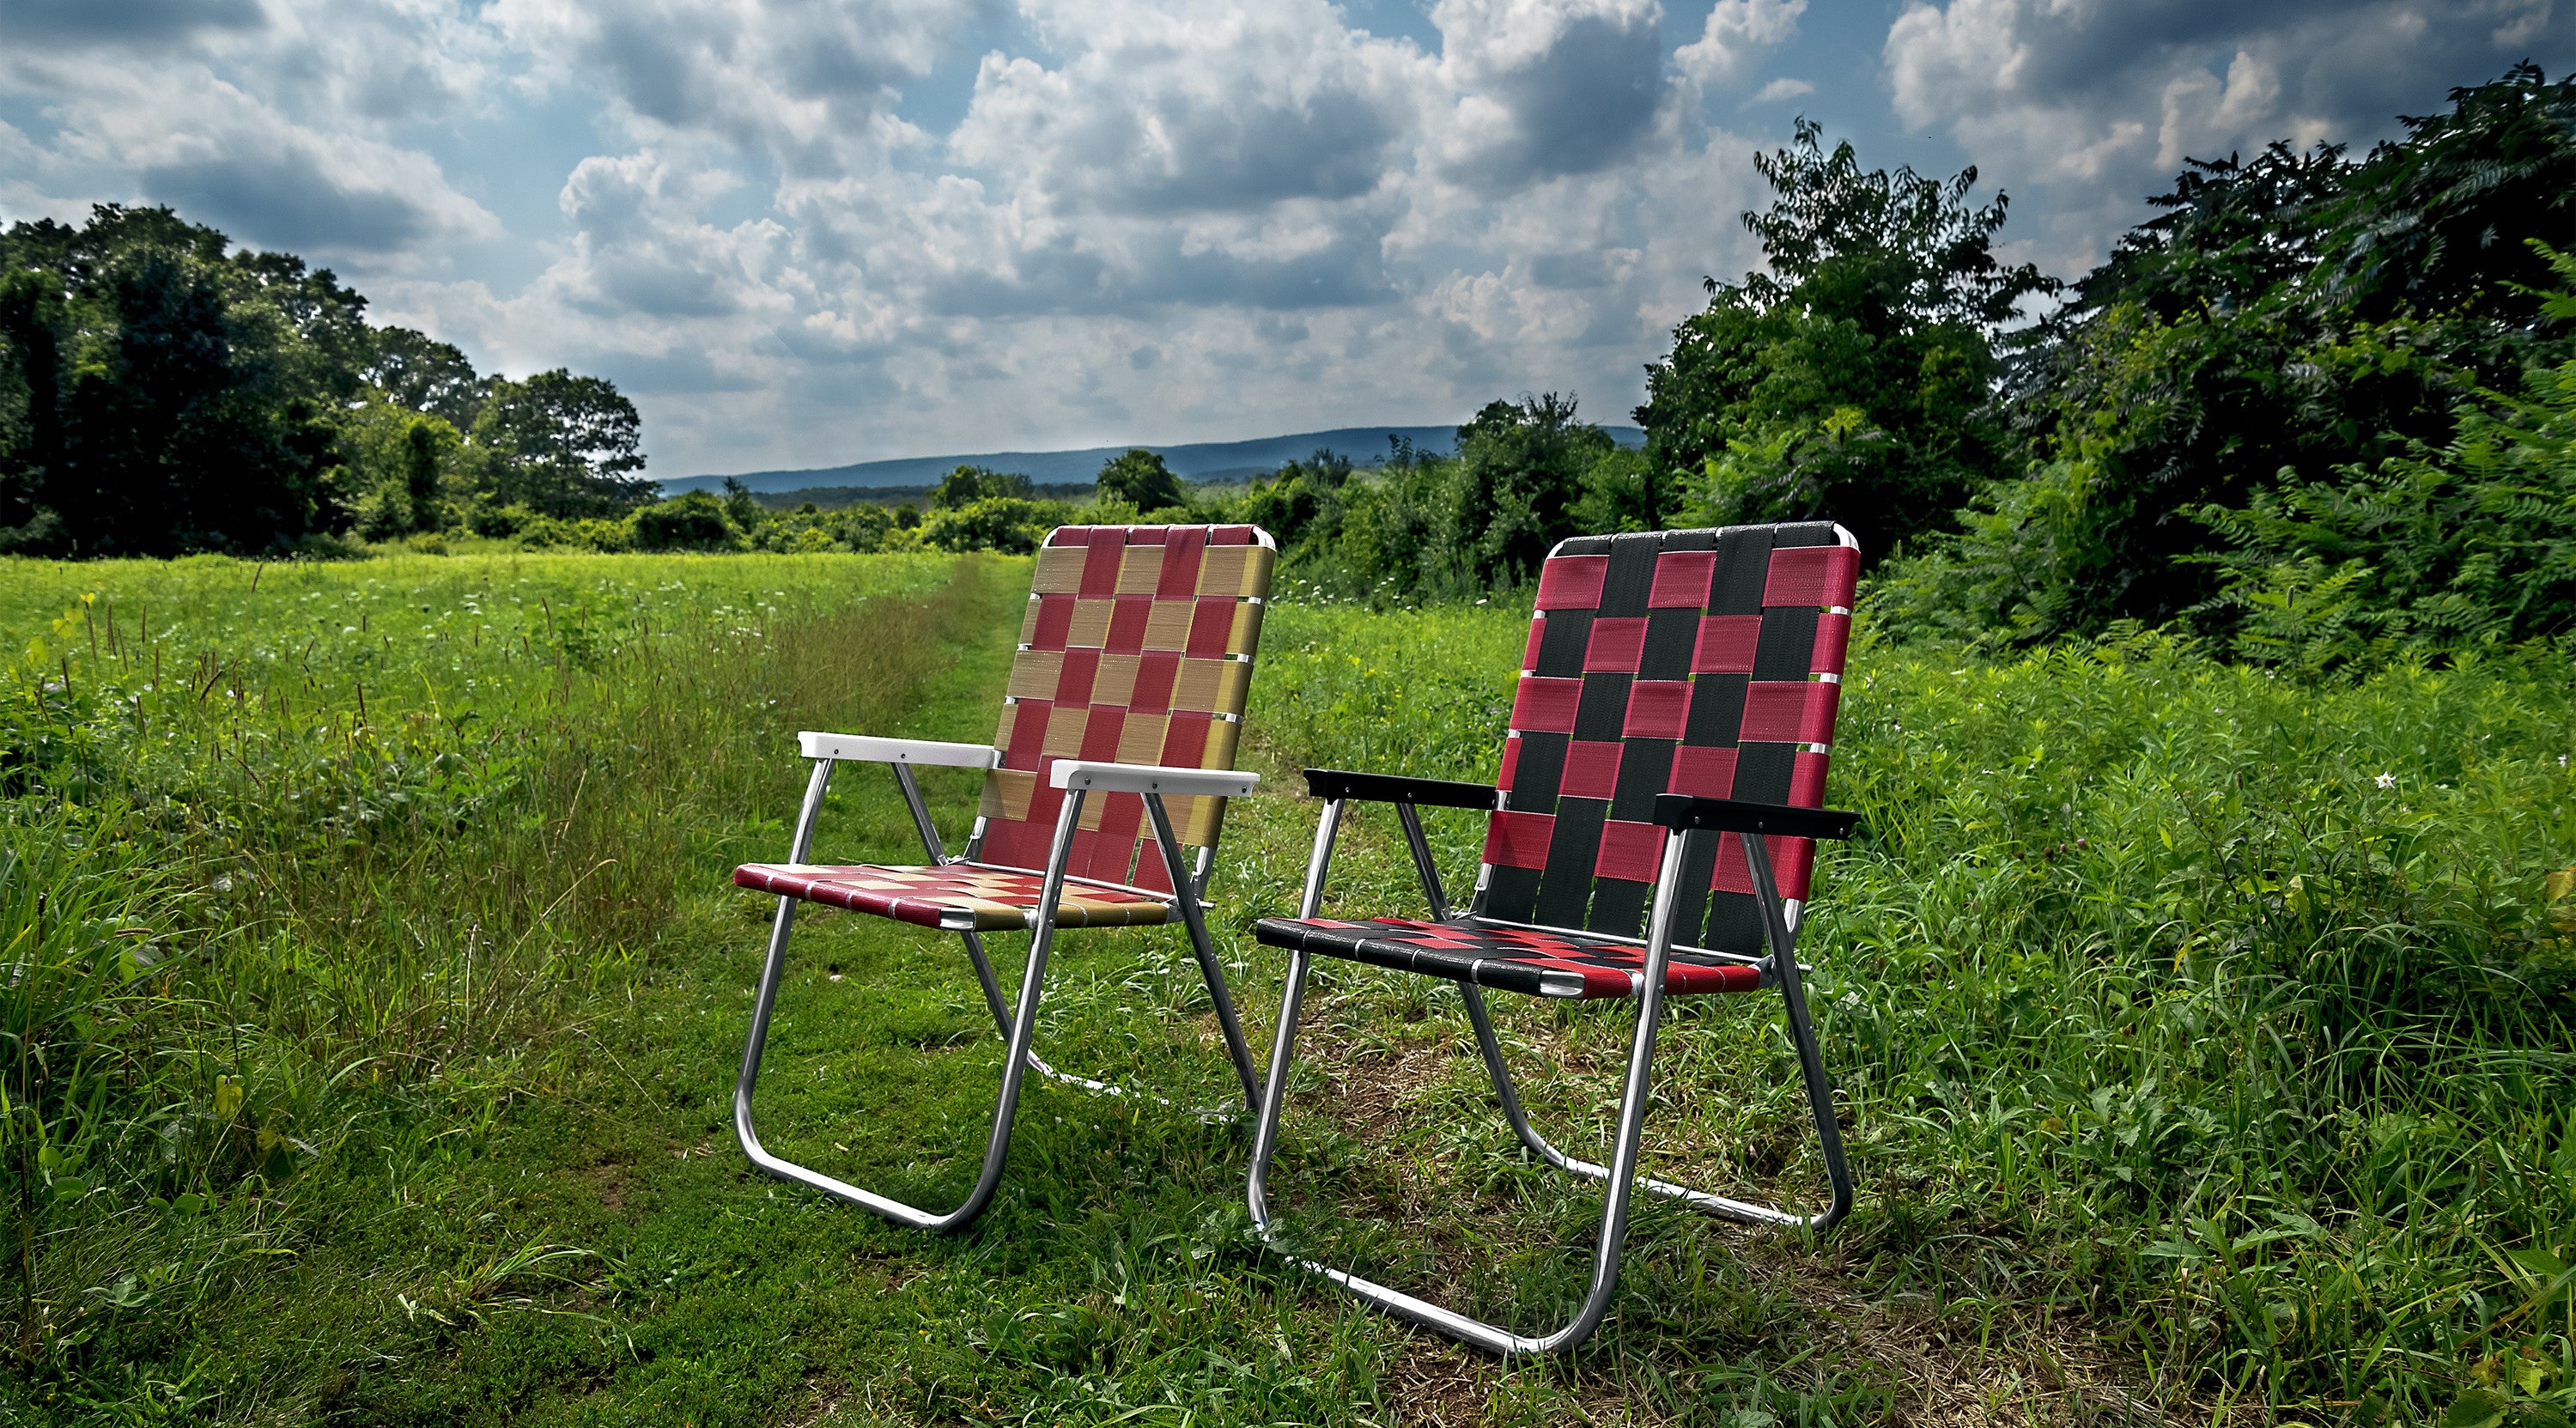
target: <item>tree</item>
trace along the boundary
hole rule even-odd
[[[1533,577],[1549,550],[1560,540],[1579,532],[1573,513],[1584,492],[1584,478],[1616,445],[1601,429],[1577,422],[1577,398],[1548,393],[1489,403],[1458,430],[1451,538],[1445,545],[1451,590],[1459,594],[1511,587]]]
[[[1016,473],[1002,473],[978,466],[960,464],[945,475],[928,498],[932,509],[958,509],[977,501],[993,497],[1013,497],[1025,499],[1033,497],[1034,489],[1029,477]]]
[[[646,466],[640,450],[640,419],[633,405],[606,379],[574,375],[561,367],[517,382],[494,378],[472,425],[472,440],[486,454],[479,480],[491,504],[518,504],[560,519],[619,515],[652,498],[653,483],[631,474]]]
[[[1676,328],[1671,356],[1649,368],[1649,399],[1635,414],[1648,433],[1648,468],[1686,486],[1695,518],[1721,523],[1833,518],[1853,528],[1870,558],[1940,528],[1975,487],[1999,473],[2007,442],[1991,391],[2002,370],[1994,336],[2028,298],[2053,292],[2055,284],[2028,265],[2004,267],[1992,253],[2008,200],[1971,207],[1975,168],[1942,182],[1900,169],[1863,171],[1848,141],[1825,152],[1819,124],[1801,118],[1793,145],[1755,160],[1776,195],[1768,209],[1743,215],[1771,264],[1734,285],[1708,279],[1709,307]]]
[[[744,530],[754,529],[765,517],[766,511],[751,488],[738,477],[728,476],[723,479],[724,505],[728,518]]]
[[[730,548],[736,541],[736,530],[728,519],[724,504],[713,492],[694,490],[668,500],[642,506],[634,512],[632,520],[632,544],[638,550],[666,550],[679,549],[718,550]]]
[[[460,349],[407,328],[390,327],[373,330],[359,373],[368,384],[383,392],[387,399],[412,411],[439,416],[459,430],[471,429],[483,396],[483,383]]]
[[[1126,502],[1145,514],[1187,505],[1187,495],[1178,477],[1169,470],[1161,456],[1151,450],[1135,447],[1105,463],[1096,481],[1101,498]]]

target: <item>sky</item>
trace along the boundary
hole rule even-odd
[[[1810,116],[1875,166],[1977,172],[2011,199],[2008,252],[2070,277],[2098,261],[2184,161],[2287,140],[2367,145],[2520,59],[2576,68],[2576,0],[1864,0],[1266,0],[1253,4],[1120,0],[0,0],[0,220],[84,219],[92,203],[166,204],[251,246],[298,252],[366,293],[374,321],[419,327],[514,377],[560,365],[609,377],[639,405],[653,474],[671,477],[974,451],[1238,439],[1338,426],[1456,422],[1497,396],[1571,391],[1591,420],[1624,422],[1675,323],[1704,304],[1703,277],[1738,278],[1761,259],[1738,217],[1765,193],[1751,161]]]

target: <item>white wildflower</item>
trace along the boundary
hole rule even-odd
[[[2375,781],[2378,788],[2385,789],[2393,789],[2398,782],[2394,773],[2384,772],[2376,776]]]

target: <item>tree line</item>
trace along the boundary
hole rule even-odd
[[[1802,119],[1791,144],[1757,159],[1773,199],[1744,220],[1765,252],[1766,271],[1718,282],[1648,374],[1644,453],[1621,453],[1555,396],[1493,404],[1461,430],[1457,455],[1429,462],[1401,452],[1362,481],[1330,457],[1288,468],[1240,504],[1282,538],[1293,573],[1343,594],[1436,598],[1520,584],[1552,542],[1579,532],[1814,518],[1839,519],[1862,540],[1878,627],[2017,647],[2135,624],[2181,627],[2239,658],[2318,672],[2576,637],[2576,82],[2524,64],[2491,83],[2453,90],[2443,113],[2403,118],[2403,136],[2356,158],[2334,144],[2192,161],[2101,265],[2069,284],[1997,257],[2007,200],[1976,201],[1974,168],[1945,180],[1871,168]]]
[[[1324,451],[1232,493],[1192,490],[1144,449],[1108,462],[1091,501],[1044,500],[1025,477],[960,466],[916,507],[769,510],[739,485],[657,501],[641,476],[634,410],[606,382],[558,371],[516,382],[477,375],[452,346],[363,321],[364,299],[288,255],[243,252],[162,210],[102,209],[86,228],[23,223],[0,239],[0,549],[79,555],[286,548],[344,532],[377,541],[460,529],[529,545],[813,551],[1032,549],[1051,525],[1082,520],[1255,521],[1275,533],[1297,587],[1334,598],[1413,601],[1486,597],[1524,587],[1555,542],[1579,533],[1812,518],[1840,519],[1861,538],[1880,627],[2014,647],[2145,623],[2188,629],[2240,658],[2317,671],[2576,636],[2576,82],[2524,64],[2355,157],[2334,144],[2191,161],[2098,267],[2069,283],[1997,255],[2009,203],[1979,198],[1974,168],[1944,179],[1871,167],[1802,119],[1789,144],[1756,159],[1772,200],[1744,218],[1766,257],[1763,271],[1718,281],[1648,373],[1644,450],[1623,450],[1558,393],[1491,401],[1437,454],[1397,441],[1367,464]]]
[[[522,518],[573,520],[619,515],[650,500],[636,410],[608,381],[559,369],[517,380],[477,373],[459,349],[406,328],[368,324],[364,297],[294,255],[234,248],[224,234],[163,209],[103,205],[78,229],[50,220],[18,223],[0,235],[0,552],[84,557],[222,551],[249,555],[334,550],[346,537],[381,540],[444,530],[506,510]]]

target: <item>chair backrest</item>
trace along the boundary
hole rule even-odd
[[[1858,547],[1838,525],[1820,522],[1568,539],[1545,562],[1499,776],[1503,799],[1491,817],[1472,912],[1494,919],[1630,937],[1642,936],[1666,834],[1648,820],[1655,796],[1669,792],[1821,807],[1858,567]],[[1677,919],[1676,944],[1743,954],[1762,951],[1760,915],[1739,841],[1696,838]],[[1814,855],[1811,840],[1774,838],[1768,844],[1783,897],[1805,899]]]
[[[1072,758],[1210,769],[1232,768],[1275,554],[1273,539],[1256,526],[1058,527],[1041,548],[995,744],[1005,757],[987,779],[970,850],[982,862],[1031,869],[1044,868],[1065,793],[1047,782],[1052,763]],[[1139,795],[1120,793],[1088,797],[1067,868],[1072,875],[1169,892],[1171,885]],[[1174,796],[1165,800],[1178,840],[1197,851],[1193,877],[1203,872],[1219,836],[1224,799]]]

